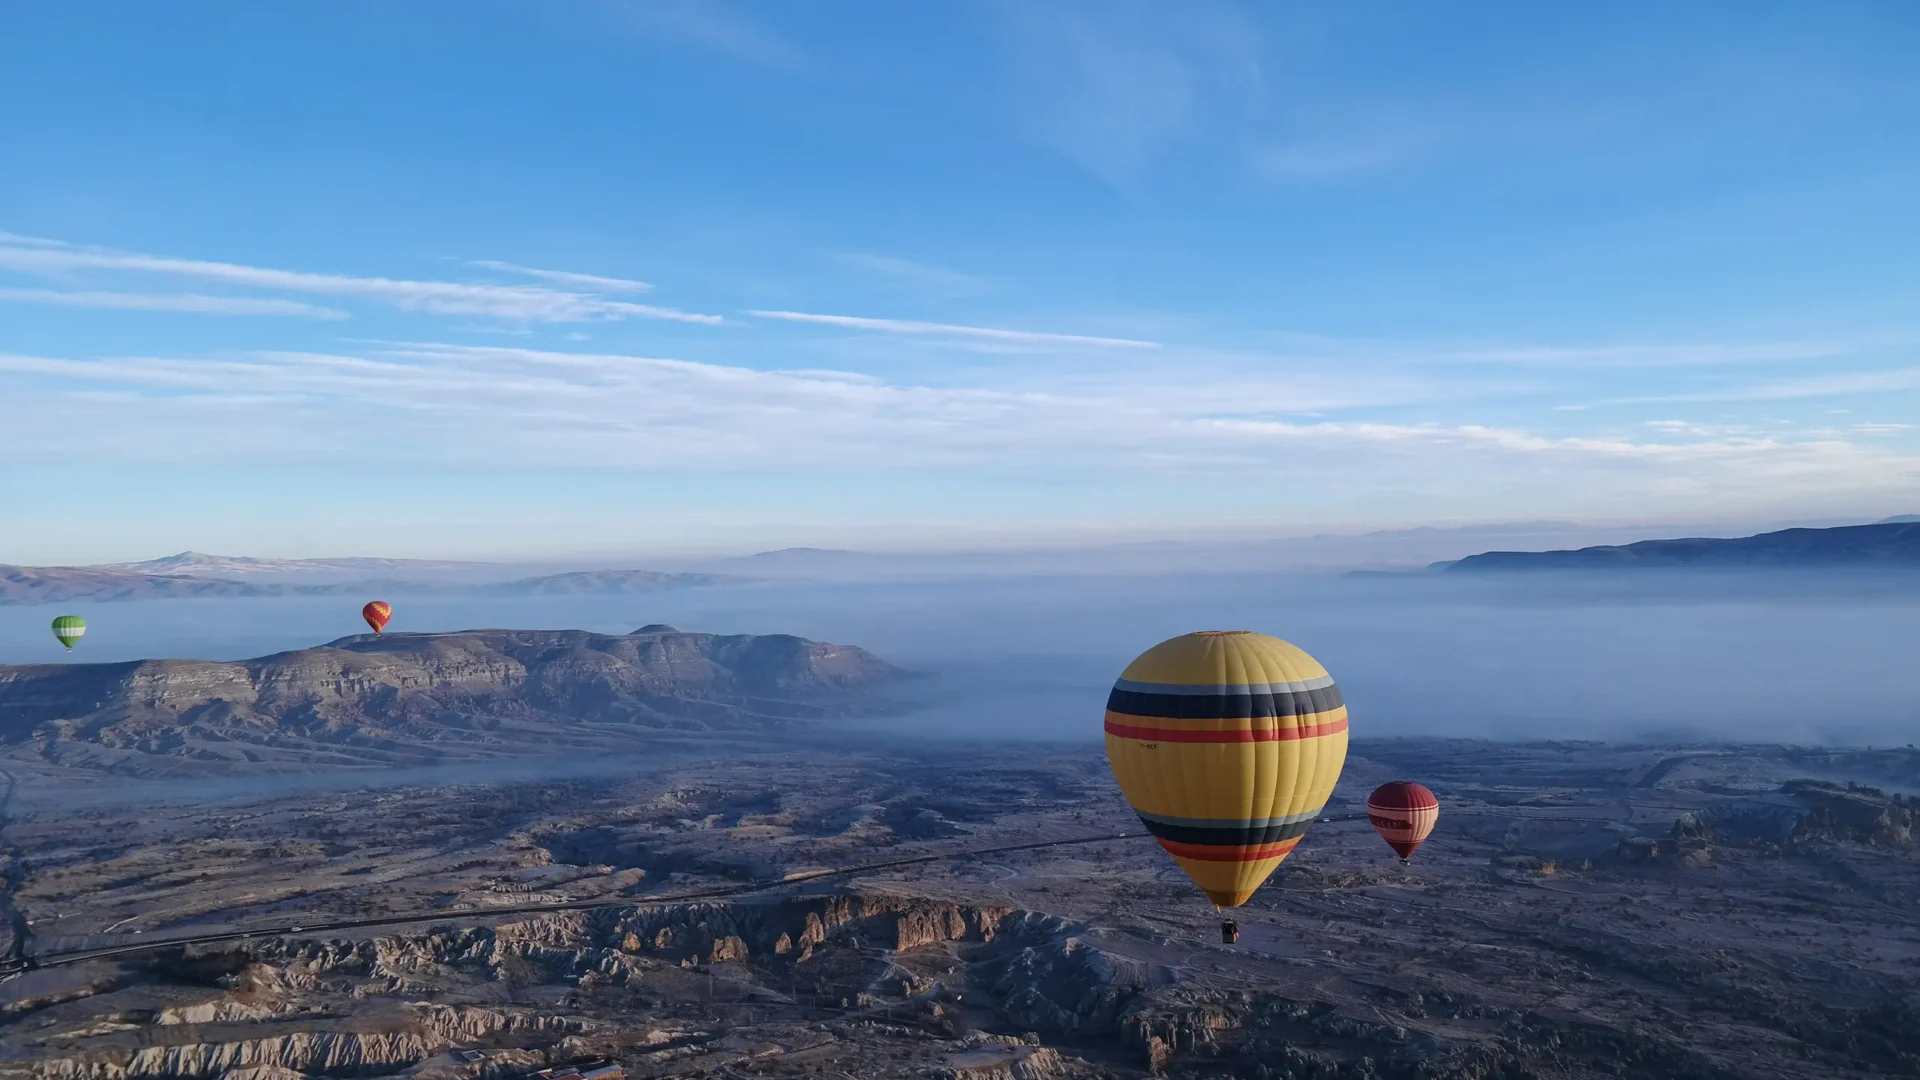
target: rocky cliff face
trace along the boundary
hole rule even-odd
[[[61,744],[84,743],[151,754],[258,759],[291,749],[357,749],[374,753],[412,748],[504,751],[567,746],[568,734],[592,725],[631,725],[653,729],[716,730],[764,728],[832,714],[904,673],[860,649],[782,635],[730,636],[659,631],[618,636],[571,631],[484,630],[457,633],[361,635],[316,648],[231,663],[163,659],[120,664],[0,666],[0,743],[55,753]]]
[[[266,1075],[382,1075],[437,1055],[448,1047],[491,1042],[559,1042],[590,1027],[577,1018],[548,1016],[529,1010],[509,1010],[417,1003],[354,1023],[332,1016],[299,1016],[276,1022],[195,1025],[136,1040],[146,1045],[129,1045],[37,1061],[26,1074],[56,1080],[121,1080],[128,1077],[195,1077],[232,1076],[236,1070],[264,1070]],[[94,1042],[135,1042],[110,1037],[117,1032],[96,1029]]]

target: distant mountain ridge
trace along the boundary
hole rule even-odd
[[[674,560],[673,569],[743,574],[762,579],[813,580],[901,580],[1028,575],[1226,574],[1345,571],[1366,568],[1418,569],[1438,559],[1457,558],[1496,546],[1562,546],[1647,539],[1692,526],[1594,525],[1556,521],[1531,521],[1477,526],[1434,526],[1356,533],[1326,533],[1298,536],[1098,542],[1078,546],[927,551],[870,551],[801,547],[764,551],[748,556]]]
[[[1639,551],[1639,543],[1669,544],[1662,534],[1721,535],[1712,524],[1592,525],[1560,521],[1531,521],[1477,526],[1431,526],[1350,534],[1332,533],[1263,539],[1157,540],[1061,548],[930,551],[869,551],[795,546],[742,556],[659,558],[663,570],[565,569],[566,563],[513,564],[385,558],[269,559],[187,552],[142,562],[73,567],[0,566],[0,605],[206,597],[431,595],[536,596],[637,593],[782,580],[823,582],[945,579],[1029,575],[1223,574],[1312,572],[1407,573],[1468,563],[1475,571],[1509,555],[1530,557],[1547,553],[1512,548],[1545,548],[1560,551]],[[1838,522],[1800,520],[1781,532],[1822,531]],[[1878,524],[1920,523],[1920,514],[1887,518]]]
[[[446,758],[639,748],[655,737],[677,734],[780,729],[857,709],[868,693],[908,675],[862,649],[782,635],[713,635],[650,626],[623,636],[577,631],[482,630],[429,634],[358,635],[317,647],[235,662],[151,660],[109,664],[0,665],[0,752],[92,767],[131,767],[158,754],[207,762],[318,765],[410,764]]]
[[[464,591],[482,595],[510,596],[647,593],[682,588],[744,583],[750,579],[725,575],[694,573],[667,573],[639,570],[596,570],[559,573],[498,583],[466,587]]]
[[[368,557],[317,559],[272,559],[238,556],[220,556],[185,550],[172,556],[132,563],[104,564],[80,569],[154,576],[178,576],[218,579],[237,579],[250,577],[333,576],[345,574],[364,578],[378,575],[465,572],[486,570],[495,566],[489,563]]]
[[[241,581],[176,573],[143,573],[111,567],[33,567],[0,565],[0,605],[34,605],[82,600],[95,602],[204,597],[435,595],[514,596],[585,594],[630,594],[743,583],[752,579],[711,573],[664,573],[641,570],[609,570],[560,573],[500,582],[440,582],[394,578],[305,583],[282,581]],[[396,564],[406,560],[366,560],[371,563]]]
[[[1451,574],[1539,570],[1594,570],[1666,567],[1721,568],[1806,568],[1872,567],[1920,569],[1920,520],[1891,519],[1876,524],[1819,528],[1794,528],[1736,538],[1691,538],[1642,541],[1630,544],[1535,552],[1492,551],[1434,566]]]

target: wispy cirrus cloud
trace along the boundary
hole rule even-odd
[[[335,309],[290,300],[184,294],[146,294],[92,291],[68,291],[28,288],[0,288],[0,302],[88,309],[163,312],[244,316],[272,316],[332,320],[347,319],[349,313]]]
[[[0,269],[43,274],[101,271],[190,278],[246,288],[361,299],[408,311],[533,322],[573,322],[652,319],[711,325],[725,321],[718,317],[539,286],[496,285],[365,277],[275,269],[233,263],[104,250],[0,243]]]
[[[1413,131],[1320,139],[1291,139],[1255,147],[1251,152],[1252,169],[1257,175],[1278,180],[1318,180],[1372,172],[1396,165],[1414,156],[1429,146],[1432,140]]]
[[[650,292],[654,286],[646,282],[577,272],[527,267],[508,262],[495,260],[465,260],[467,265],[530,277],[591,292]]]
[[[422,342],[380,343],[357,355],[280,351],[217,357],[125,357],[97,361],[0,354],[0,391],[22,404],[0,447],[0,460],[25,460],[46,452],[46,435],[83,421],[93,433],[84,453],[100,460],[300,460],[319,445],[336,455],[402,440],[418,461],[466,465],[569,465],[587,458],[607,467],[638,469],[827,468],[1068,468],[1189,472],[1214,477],[1236,470],[1288,476],[1289,497],[1336,497],[1355,488],[1416,491],[1437,498],[1534,485],[1542,498],[1576,485],[1597,505],[1609,499],[1644,510],[1668,500],[1679,509],[1843,491],[1907,492],[1920,482],[1920,459],[1877,437],[1857,443],[1847,433],[1665,428],[1646,438],[1615,432],[1552,433],[1494,424],[1315,418],[1298,414],[1306,395],[1286,376],[1244,382],[1231,412],[1208,382],[1041,386],[1015,391],[985,386],[926,386],[831,370],[767,370],[658,357]]]
[[[1253,30],[1231,5],[1193,2],[1175,7],[1127,1],[1097,4],[1013,3],[1003,5],[1011,62],[1010,77],[1018,123],[1047,146],[1112,183],[1126,185],[1161,151],[1212,126],[1233,122],[1263,95],[1263,80]]]
[[[1655,404],[1762,402],[1781,402],[1856,395],[1920,391],[1920,367],[1909,366],[1825,373],[1800,377],[1774,379],[1682,393],[1617,397],[1555,406],[1558,411],[1579,412],[1598,408]]]
[[[1909,366],[1865,371],[1838,372],[1795,378],[1769,380],[1746,387],[1732,390],[1719,396],[1719,400],[1787,400],[1871,393],[1920,390],[1920,367]]]
[[[7,244],[26,247],[41,247],[62,248],[75,246],[67,242],[48,238],[17,234],[0,230],[0,244]]]
[[[1034,345],[1067,345],[1135,349],[1159,349],[1163,343],[1136,339],[1018,330],[916,321],[783,311],[753,310],[747,312],[752,318],[833,326],[884,333],[976,339],[999,343]]]
[[[866,252],[840,252],[832,257],[841,264],[923,292],[944,297],[973,296],[989,291],[997,285],[992,279],[902,258]]]
[[[1670,436],[1689,436],[1700,438],[1744,437],[1754,434],[1755,430],[1751,425],[1707,423],[1686,420],[1666,419],[1644,421],[1643,426]]]
[[[1852,355],[1892,342],[1861,340],[1787,340],[1767,342],[1701,343],[1644,343],[1597,346],[1523,346],[1430,350],[1432,359],[1460,362],[1552,367],[1675,367],[1748,364],[1823,359]]]
[[[790,71],[806,67],[807,58],[799,48],[721,0],[640,0],[620,6],[631,24],[650,36],[707,49],[762,67]]]

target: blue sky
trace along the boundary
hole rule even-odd
[[[1680,3],[1609,12],[1536,4],[920,3],[230,3],[68,3],[13,8],[0,53],[0,562],[104,561],[192,549],[261,555],[585,555],[830,546],[962,547],[1540,519],[1733,521],[1920,511],[1920,7],[1909,4]]]

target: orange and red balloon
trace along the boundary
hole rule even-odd
[[[362,615],[367,624],[372,628],[376,635],[380,635],[391,616],[391,607],[387,602],[375,600],[365,605],[362,610]]]

